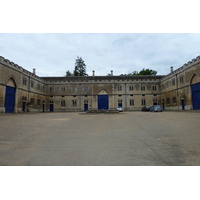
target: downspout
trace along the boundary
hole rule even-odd
[[[125,84],[125,110],[127,110],[127,100],[126,87],[126,82]]]
[[[27,110],[29,113],[30,100],[30,77],[29,75],[28,84],[28,95],[27,106]]]
[[[176,90],[176,96],[178,109],[179,111],[179,106],[180,106],[178,98],[178,82],[177,73],[176,75],[176,87],[177,85]]]

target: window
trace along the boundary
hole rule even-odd
[[[77,87],[75,86],[73,86],[72,89],[73,92],[77,92]]]
[[[118,107],[122,107],[122,99],[118,99]]]
[[[118,91],[122,91],[122,86],[120,84],[118,87]]]
[[[88,86],[84,86],[84,92],[88,92]]]
[[[118,99],[118,103],[122,103],[122,99]]]
[[[143,85],[141,85],[141,91],[145,91],[145,86]]]
[[[175,84],[175,78],[173,78],[172,81],[172,86],[176,85]]]
[[[157,85],[153,85],[152,88],[153,91],[156,91],[157,89]]]
[[[49,86],[51,87],[49,87],[50,92],[54,92],[54,87]]]
[[[170,98],[168,98],[166,99],[167,105],[170,105]]]
[[[130,106],[134,106],[134,99],[130,99]]]
[[[184,76],[180,76],[179,81],[180,79],[180,83],[184,83]]]
[[[173,97],[173,104],[176,104],[177,103],[176,98],[177,97]]]
[[[72,105],[73,107],[77,106],[77,101],[76,100],[72,100]]]
[[[66,105],[65,104],[65,100],[61,100],[61,107],[65,107]]]
[[[141,105],[145,106],[146,104],[146,99],[142,99],[141,101]]]
[[[34,88],[34,81],[31,81],[31,88]]]
[[[40,99],[37,99],[37,105],[40,106]]]
[[[63,85],[61,88],[61,92],[65,92],[66,90],[66,89]]]
[[[25,78],[23,78],[23,85],[27,85],[27,79]]]
[[[40,90],[40,84],[38,82],[37,86],[37,90]]]
[[[157,105],[158,103],[158,99],[153,99],[153,105]]]
[[[169,82],[166,83],[166,88],[170,87],[169,86]]]
[[[34,105],[34,98],[31,98],[30,103],[30,105]]]
[[[129,91],[133,91],[134,90],[134,86],[132,85],[130,86],[129,87]]]

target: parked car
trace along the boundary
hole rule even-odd
[[[150,111],[151,106],[144,106],[142,109],[142,111],[146,111],[144,112],[149,111]]]
[[[155,105],[150,108],[150,112],[162,112],[163,110],[162,106],[158,105]]]
[[[123,112],[123,108],[122,107],[117,107],[116,110],[120,111],[118,112]]]

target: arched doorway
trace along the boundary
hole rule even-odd
[[[98,96],[98,110],[108,110],[109,101],[107,92],[106,91],[102,89],[99,93]]]
[[[5,102],[4,107],[5,105],[5,111],[6,113],[10,113],[14,112],[15,106],[15,98],[16,90],[16,86],[15,82],[13,78],[10,78],[7,83],[6,86],[5,98]]]
[[[194,74],[191,80],[191,84],[192,98],[193,110],[200,110],[200,77],[195,74],[195,76]]]

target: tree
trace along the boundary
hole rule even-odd
[[[150,69],[145,69],[143,68],[140,72],[136,71],[131,72],[133,73],[126,74],[122,74],[119,76],[128,76],[143,75],[156,75],[157,73],[157,71]]]
[[[69,76],[67,77],[72,76],[74,75],[69,71],[69,70],[66,72],[66,76]]]
[[[81,57],[78,57],[78,55],[75,63],[75,66],[73,74],[75,76],[88,76],[88,74],[86,72],[86,66],[84,62]]]
[[[142,68],[144,69],[140,71],[137,75],[156,75],[157,73],[157,71],[150,69],[146,69]]]

